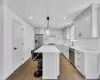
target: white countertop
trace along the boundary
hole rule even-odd
[[[34,52],[42,52],[47,53],[47,52],[51,53],[52,52],[59,53],[60,55],[60,51],[53,45],[44,45],[42,46]]]
[[[81,49],[73,47],[70,48],[72,48],[79,51],[83,52],[87,54],[88,53],[94,54],[98,53],[96,54],[100,53],[100,52],[99,52],[95,50],[89,49],[91,50],[87,49]]]
[[[98,53],[96,54],[100,53],[100,51],[89,49],[82,49],[72,46],[70,46],[66,44],[61,44],[67,47],[69,47],[79,51],[83,52],[87,54],[88,53],[92,53],[90,54]]]

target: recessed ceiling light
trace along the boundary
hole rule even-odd
[[[63,18],[66,19],[66,17]]]
[[[32,17],[28,17],[31,19],[32,19]]]

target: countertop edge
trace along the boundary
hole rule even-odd
[[[66,44],[60,44],[63,45],[67,47],[72,48],[79,51],[84,52],[86,54],[92,54],[96,55],[100,54],[100,51],[89,51],[77,48],[73,46],[70,46]],[[60,45],[59,43],[58,45]]]

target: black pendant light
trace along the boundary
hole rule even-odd
[[[49,17],[47,17],[47,29],[49,29]]]
[[[49,26],[49,17],[47,17],[47,27],[46,32],[48,36],[50,35]]]

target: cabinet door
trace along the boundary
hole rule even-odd
[[[86,60],[85,58],[86,62],[85,65],[86,63],[86,74],[89,75],[94,75],[92,76],[97,75],[99,74],[99,70],[97,69],[99,69],[98,64],[99,66],[99,55],[94,55],[86,54]]]
[[[68,47],[65,47],[65,56],[69,61],[69,51]]]
[[[75,25],[74,23],[75,29],[75,38],[85,38],[92,37],[92,12],[93,11],[89,10],[85,12],[81,15],[80,14],[81,17],[75,21]]]
[[[100,6],[97,11],[97,34],[99,38],[100,36]]]
[[[77,56],[76,61],[77,62],[76,65],[77,70],[83,75],[85,75],[85,60],[83,59],[79,56]]]
[[[61,51],[63,54],[63,45],[61,45]]]
[[[70,39],[70,36],[69,27],[67,27],[67,39]]]
[[[66,58],[66,50],[64,45],[63,47],[63,53]]]
[[[75,51],[75,66],[79,72],[83,75],[85,75],[85,53],[81,53],[80,51]]]
[[[80,59],[80,64],[79,62],[80,67],[80,71],[84,76],[85,74],[85,60],[81,58]]]
[[[65,27],[63,30],[63,37],[65,40]]]
[[[65,27],[63,31],[64,39],[67,39],[67,27]]]

